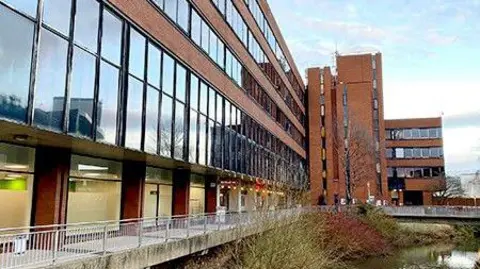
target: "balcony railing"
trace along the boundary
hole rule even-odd
[[[313,210],[312,208],[295,208],[273,211],[261,211],[245,213],[224,213],[152,218],[86,223],[4,229],[0,229],[0,269],[15,268],[36,268],[54,265],[65,262],[91,257],[107,255],[113,253],[150,245],[161,244],[177,240],[182,240],[197,236],[224,230],[252,227],[256,225],[261,225],[265,221],[277,221],[297,217],[302,213]]]

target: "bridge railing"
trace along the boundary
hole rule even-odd
[[[181,240],[212,232],[251,226],[266,221],[274,221],[297,217],[301,214],[315,209],[306,207],[300,208],[285,209],[274,211],[260,211],[244,213],[235,213],[191,215],[111,221],[28,227],[5,229],[0,229],[0,269],[21,268],[35,268],[49,266],[62,262],[112,253],[136,248],[153,244],[160,244],[175,240]]]
[[[401,207],[382,207],[385,213],[394,216],[402,216],[409,217],[407,216],[416,217],[444,217],[467,218],[480,218],[480,207],[472,207],[450,206],[405,206]]]

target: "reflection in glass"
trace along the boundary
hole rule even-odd
[[[148,82],[152,85],[157,88],[160,88],[160,75],[161,51],[154,45],[150,43],[148,45],[148,71],[147,69],[148,77]]]
[[[202,82],[200,84],[200,112],[207,114],[208,112],[208,88],[206,84]]]
[[[198,150],[199,154],[198,158],[199,160],[199,164],[205,165],[206,163],[206,150],[207,136],[206,138],[207,122],[206,117],[200,114],[199,119],[199,139]]]
[[[217,94],[216,97],[216,104],[217,102],[216,109],[216,121],[221,123],[223,119],[223,105],[222,100],[223,102],[223,97],[219,94]]]
[[[185,92],[186,86],[186,71],[184,67],[183,67],[179,64],[177,64],[176,67],[176,99],[180,101],[185,102],[186,90]]]
[[[145,41],[145,37],[144,37],[132,28],[131,27],[130,38],[129,64],[129,72],[134,75],[143,80],[144,75]]]
[[[36,17],[37,7],[37,1],[16,0],[15,0],[2,0],[16,9],[25,13],[35,18]],[[4,24],[0,24],[1,25],[6,25]]]
[[[222,69],[225,67],[224,61],[225,55],[225,48],[223,43],[219,38],[218,42],[217,55],[217,64],[219,64]]]
[[[122,22],[115,16],[109,12],[104,8],[103,17],[102,45],[101,53],[102,57],[110,61],[118,66],[120,65],[121,46],[122,34]]]
[[[19,172],[34,172],[35,153],[35,149],[27,147],[20,146],[4,143],[0,143],[0,170],[5,170]]]
[[[210,32],[209,47],[209,54],[210,58],[214,60],[214,62],[217,62],[217,43],[218,39],[214,32],[212,31]]]
[[[197,77],[191,73],[190,80],[190,107],[196,110],[198,110],[198,93],[199,81]]]
[[[209,117],[214,120],[215,120],[216,111],[215,110],[215,104],[216,96],[215,91],[214,89],[209,87],[209,101],[208,105],[209,109]]]
[[[139,149],[141,148],[142,116],[143,83],[131,76],[129,77],[126,116],[125,144],[126,147],[134,149]]]
[[[62,125],[64,112],[63,110],[65,99],[65,79],[66,69],[67,47],[67,42],[54,34],[47,30],[42,30],[39,52],[37,82],[34,104],[34,118],[33,123],[37,126],[53,130],[62,130]]]
[[[190,182],[190,186],[189,209],[189,213],[192,214],[199,214],[204,213],[205,209],[205,179],[202,175],[191,174]]]
[[[33,189],[33,175],[24,173],[13,173],[5,171],[0,171],[0,203],[3,205],[0,208],[0,215],[5,217],[0,218],[0,228],[22,227],[26,227],[30,225],[30,220],[32,203]]]
[[[172,182],[172,171],[170,170],[163,169],[151,167],[146,167],[146,173],[144,199],[144,217],[171,216],[172,198]]]
[[[102,60],[100,68],[100,75],[99,94],[97,108],[97,123],[96,140],[113,144],[116,144],[117,121],[118,75],[119,73],[117,68],[103,61]]]
[[[68,37],[70,25],[70,20],[71,0],[44,0],[44,22],[53,28]]]
[[[93,118],[93,100],[95,77],[95,63],[96,59],[90,54],[77,47],[74,47],[72,75],[71,80],[69,112],[69,124],[68,133],[76,135],[90,137],[92,136]]]
[[[191,163],[195,163],[196,162],[197,154],[197,150],[196,152],[197,146],[197,115],[198,115],[195,111],[191,110],[190,111],[190,119],[189,140],[189,152],[188,156],[190,164]]]
[[[121,181],[107,181],[76,178],[70,178],[68,186],[67,219],[67,223],[92,222],[101,221],[116,220],[120,220],[121,192]]]
[[[191,19],[191,37],[195,43],[199,46],[201,46],[201,20],[199,16],[195,10],[193,9],[190,11],[192,12]]]
[[[99,5],[97,1],[93,0],[77,0],[77,3],[75,19],[75,41],[93,52],[97,52],[97,33],[98,29],[99,9]]]
[[[182,103],[177,101],[176,103],[175,114],[174,138],[174,158],[179,159],[183,159],[183,155],[184,135],[184,112],[185,108],[183,104]]]
[[[8,27],[0,27],[0,50],[1,54],[0,59],[0,117],[20,121],[25,121],[28,102],[28,97],[30,77],[31,57],[34,24],[0,5],[0,25],[7,25],[14,26],[14,30]],[[13,1],[12,3],[21,2],[25,1]]]
[[[165,53],[163,55],[163,68],[162,73],[163,71],[162,80],[162,91],[172,96],[173,96],[174,80],[174,66],[175,62],[174,61],[170,56]]]
[[[172,129],[172,120],[173,104],[172,98],[164,94],[162,96],[161,119],[160,149],[160,153],[162,156],[171,157]]]
[[[201,31],[202,29],[201,35],[202,33],[201,42],[201,47],[202,47],[204,51],[208,53],[209,49],[209,39],[210,29],[208,25],[202,20],[202,24]]]
[[[222,142],[222,134],[221,130],[222,130],[221,124],[216,123],[218,124],[215,124],[214,137],[213,146],[214,158],[214,162],[213,166],[221,168],[222,155],[223,151]]]
[[[164,10],[167,15],[174,21],[176,21],[177,4],[177,0],[168,0],[163,2],[165,2],[165,5]]]
[[[151,87],[148,87],[147,92],[146,112],[145,135],[145,148],[144,146],[145,151],[153,154],[157,154],[158,139],[159,109],[159,92],[155,89]]]
[[[214,128],[215,128],[214,121],[210,120],[208,120],[208,129],[207,148],[207,157],[208,165],[213,166],[213,159],[214,155],[213,154],[214,150],[213,148],[214,144],[213,141],[215,133]]]
[[[122,173],[122,164],[119,162],[109,160],[77,155],[71,155],[70,174],[71,177],[84,178],[92,179],[113,180],[120,180]]]
[[[188,31],[188,27],[189,11],[189,6],[187,1],[185,0],[178,0],[178,7],[177,18],[177,22],[184,31]]]

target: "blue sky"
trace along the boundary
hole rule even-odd
[[[383,55],[383,67],[385,114],[386,118],[430,117],[444,115],[444,144],[448,172],[455,173],[480,169],[480,0],[355,0],[351,1],[339,0],[268,0],[272,10],[301,73],[308,67],[332,65],[335,48],[341,53],[380,51]]]

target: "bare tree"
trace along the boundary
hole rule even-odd
[[[347,127],[339,128],[337,134],[333,136],[334,149],[337,153],[340,164],[344,169],[346,184],[346,194],[347,204],[350,204],[355,195],[355,191],[366,186],[370,181],[375,182],[375,173],[376,169],[375,158],[375,145],[373,135],[360,125],[354,122],[350,122]]]
[[[444,176],[444,180],[437,180],[436,179],[437,183],[432,185],[431,190],[435,191],[433,195],[434,197],[439,198],[441,203],[443,204],[450,198],[459,197],[464,196],[465,192],[462,186],[461,181],[459,177],[451,176]]]

